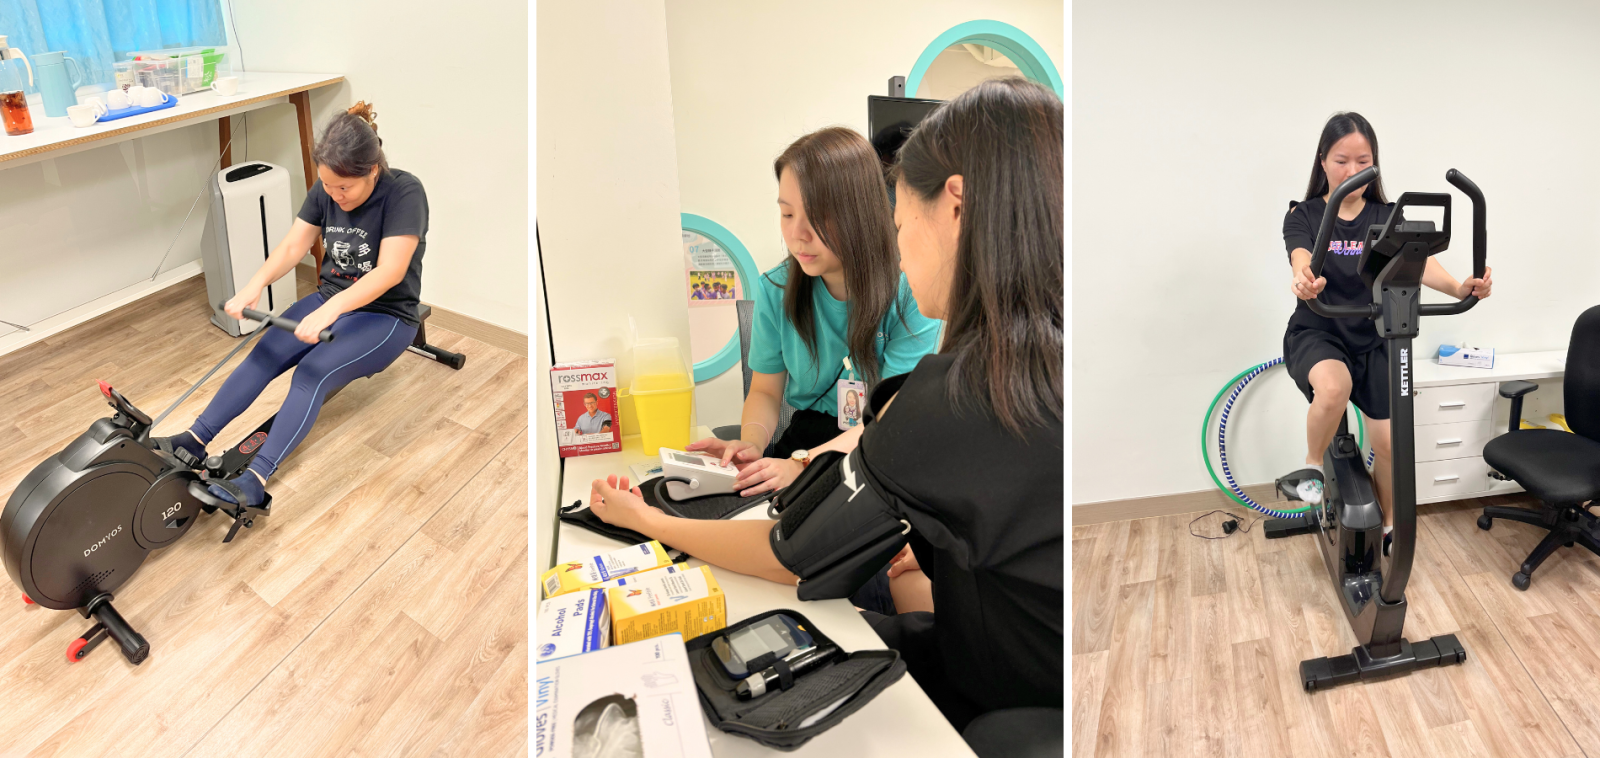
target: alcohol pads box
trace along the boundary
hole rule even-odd
[[[596,589],[574,592],[542,601],[538,608],[537,627],[539,637],[535,659],[541,662],[595,651],[610,646],[610,617],[605,589]]]
[[[1487,349],[1461,346],[1440,345],[1438,359],[1438,365],[1458,366],[1490,369],[1494,366],[1495,351],[1491,348]]]
[[[538,758],[578,758],[619,755],[649,758],[712,758],[706,725],[682,636],[673,634],[573,657],[536,663],[531,690],[533,698],[532,755]]]
[[[585,362],[556,364],[550,371],[558,449],[561,458],[616,452],[621,450],[621,433],[618,410],[615,360]]]
[[[670,565],[672,561],[658,541],[653,541],[577,561],[562,562],[540,576],[541,586],[545,598],[550,598],[590,587],[626,575]]]
[[[725,598],[708,565],[672,573],[661,572],[646,581],[607,589],[612,619],[613,644],[619,645],[673,633],[680,633],[685,640],[726,627],[726,607]]]

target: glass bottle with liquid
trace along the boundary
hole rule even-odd
[[[31,65],[21,51],[9,46],[6,36],[0,35],[0,120],[3,124],[6,134],[13,136],[27,135],[33,131],[33,125],[26,98],[26,87],[34,86]]]

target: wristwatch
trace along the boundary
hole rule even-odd
[[[801,464],[803,470],[809,465],[811,458],[808,450],[796,450],[791,454],[791,459]]]

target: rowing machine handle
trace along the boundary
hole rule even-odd
[[[1473,181],[1452,167],[1446,174],[1447,181],[1468,196],[1473,203],[1473,230],[1474,238],[1472,278],[1479,279],[1483,277],[1486,266],[1486,211],[1485,202],[1481,191]],[[1471,309],[1479,300],[1475,295],[1470,295],[1454,304],[1425,304],[1420,307],[1420,315],[1429,316],[1459,314]]]
[[[243,315],[247,318],[260,321],[292,333],[298,329],[300,322],[290,319],[283,318],[272,314],[248,309],[242,309]],[[324,342],[330,342],[335,338],[331,329],[324,329],[319,335],[319,341]],[[219,311],[224,307],[219,305]]]
[[[1338,210],[1347,195],[1377,179],[1379,173],[1377,166],[1371,166],[1347,179],[1333,191],[1328,200],[1313,248],[1310,269],[1312,280],[1319,278],[1327,255]],[[1372,318],[1373,305],[1335,306],[1320,302],[1320,295],[1316,298],[1305,301],[1313,312],[1328,318]]]

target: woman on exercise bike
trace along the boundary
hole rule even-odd
[[[310,433],[327,393],[353,380],[383,371],[411,344],[419,326],[420,279],[428,220],[428,203],[421,183],[414,175],[388,167],[371,107],[362,101],[327,124],[312,153],[319,177],[307,194],[293,227],[246,286],[224,305],[227,314],[243,319],[242,309],[256,309],[263,288],[292,271],[321,235],[324,245],[317,292],[298,300],[280,316],[301,322],[294,334],[269,329],[186,432],[155,440],[166,451],[181,449],[203,460],[206,446],[231,421],[246,410],[274,378],[294,368],[291,387],[271,430],[246,472],[228,481],[212,481],[209,493],[228,502],[259,506],[265,499],[265,485],[286,456]],[[336,339],[319,344],[318,334],[330,328]]]
[[[1393,494],[1387,348],[1372,319],[1330,319],[1314,313],[1304,301],[1319,297],[1328,305],[1364,305],[1372,303],[1370,288],[1362,282],[1358,265],[1369,227],[1386,222],[1393,206],[1384,196],[1381,178],[1346,196],[1339,208],[1321,278],[1311,278],[1312,248],[1331,192],[1345,180],[1368,167],[1378,165],[1378,142],[1372,126],[1359,113],[1337,113],[1326,122],[1316,151],[1305,200],[1290,209],[1282,228],[1292,272],[1291,291],[1299,299],[1284,336],[1283,353],[1288,373],[1308,400],[1306,466],[1279,480],[1286,498],[1320,504],[1324,485],[1323,454],[1333,439],[1349,401],[1364,414],[1374,455],[1373,476],[1380,504],[1388,505]],[[1491,295],[1491,270],[1486,267],[1483,278],[1457,282],[1434,257],[1429,257],[1421,283],[1458,300],[1474,294],[1481,300]],[[1386,554],[1392,525],[1392,509],[1384,508]]]
[[[922,568],[921,604],[935,612],[905,612],[913,603],[896,593],[897,614],[862,613],[882,638],[904,656],[911,674],[959,731],[981,713],[1015,707],[1063,707],[1063,283],[1063,105],[1050,89],[1017,78],[982,83],[929,114],[901,149],[895,171],[900,262],[922,314],[949,324],[940,352],[923,358],[909,375],[886,379],[868,396],[862,424],[809,453],[854,450],[884,486],[909,500],[909,545],[895,565]],[[775,524],[765,520],[696,520],[672,517],[648,506],[626,477],[593,482],[590,507],[603,521],[642,533],[718,566],[793,586],[798,578],[777,559],[768,538]]]

